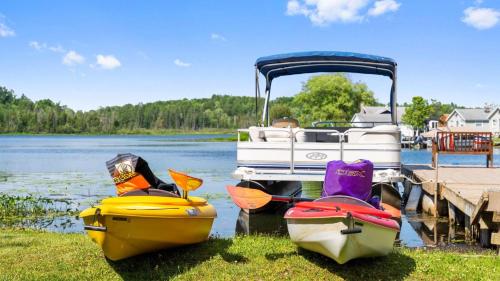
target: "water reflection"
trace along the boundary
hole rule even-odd
[[[447,218],[437,218],[424,214],[411,213],[407,215],[409,224],[419,236],[421,239],[423,244],[427,246],[445,246],[449,244],[464,243],[466,242],[465,237],[465,228],[459,226],[450,224]]]
[[[289,207],[283,207],[279,209],[271,211],[266,211],[258,213],[250,213],[242,209],[240,211],[236,223],[235,233],[240,235],[257,234],[288,235],[286,220],[284,218],[284,214]]]

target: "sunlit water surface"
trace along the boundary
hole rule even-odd
[[[234,235],[240,209],[233,204],[225,191],[225,185],[237,183],[230,176],[235,167],[236,153],[236,142],[205,142],[201,140],[217,137],[224,137],[224,135],[178,135],[176,136],[0,136],[0,192],[14,194],[33,194],[47,197],[71,199],[74,208],[82,210],[103,198],[115,195],[115,189],[104,163],[119,153],[132,153],[143,157],[149,164],[154,173],[160,178],[171,182],[166,170],[170,168],[187,172],[204,179],[204,186],[191,194],[206,197],[216,208],[218,213],[211,234],[226,237]],[[401,243],[411,246],[418,246],[426,244],[405,217],[403,219],[400,237]],[[480,165],[485,163],[484,156],[450,156],[444,155],[440,157],[440,164]],[[403,150],[402,155],[402,162],[406,164],[417,163],[430,163],[432,154],[426,150]],[[48,230],[70,232],[82,232],[82,221],[71,218],[71,223],[61,226],[60,220],[45,226]],[[304,190],[304,196],[318,196],[321,185],[308,185]],[[499,165],[499,157],[495,155],[495,165]],[[265,222],[275,223],[274,219]]]

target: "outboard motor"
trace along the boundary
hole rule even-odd
[[[117,188],[117,194],[120,196],[128,192],[136,190],[158,189],[171,192],[180,196],[180,194],[175,184],[167,184],[155,176],[149,167],[147,162],[140,157],[130,153],[119,154],[114,158],[106,162],[108,170]]]

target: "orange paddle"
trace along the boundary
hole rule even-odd
[[[311,203],[315,199],[283,196],[277,196],[269,194],[257,189],[245,188],[233,186],[227,186],[226,188],[234,203],[239,207],[243,209],[255,209],[263,207],[271,201],[292,202],[301,202],[299,206],[329,210],[335,210],[339,209],[350,210],[363,214],[369,214],[384,218],[391,218],[392,214],[373,208],[342,203],[324,202],[317,202]]]
[[[183,191],[183,198],[187,199],[188,192],[191,191],[195,190],[201,186],[203,182],[203,180],[198,178],[193,177],[181,172],[176,171],[171,169],[167,169],[171,177],[174,181],[176,185],[180,187]]]
[[[381,203],[381,205],[383,208],[385,212],[390,213],[393,218],[401,218],[401,210],[398,209],[390,205],[385,203]]]
[[[300,201],[313,201],[313,199],[302,198],[298,198],[283,196],[276,196],[269,194],[257,189],[247,188],[232,186],[227,186],[226,188],[234,203],[239,207],[243,209],[257,209],[263,207],[271,201],[291,202]]]

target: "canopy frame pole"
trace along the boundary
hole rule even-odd
[[[259,122],[258,111],[258,106],[260,98],[260,94],[259,77],[259,72],[257,66],[255,68],[255,110],[256,110],[255,114],[257,125],[259,125],[258,122]]]
[[[394,68],[393,77],[393,82],[391,88],[390,98],[391,116],[392,121],[391,119],[393,125],[398,125],[397,114],[397,64]]]
[[[266,79],[265,102],[262,115],[262,124],[265,126],[269,126],[270,122],[269,109],[269,101],[270,97],[271,83],[269,80],[270,79]],[[267,119],[267,123],[266,125],[266,121]]]

